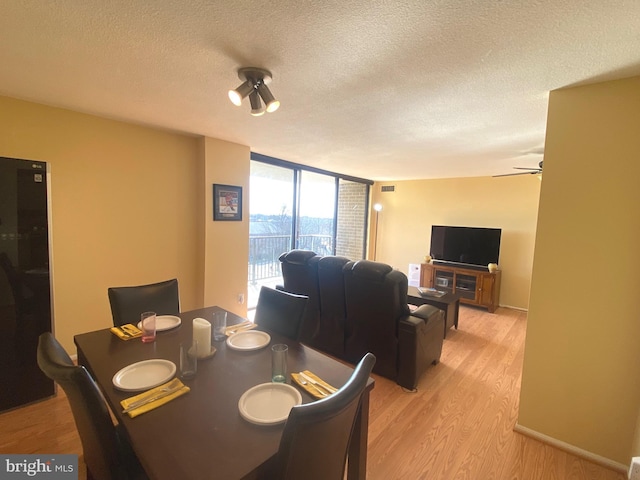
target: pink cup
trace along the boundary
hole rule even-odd
[[[154,342],[156,337],[156,312],[145,312],[141,314],[141,318],[142,342],[147,343]]]

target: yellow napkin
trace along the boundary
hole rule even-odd
[[[182,383],[178,378],[175,378],[171,381],[132,397],[125,399],[120,402],[121,406],[125,409],[130,405],[136,401],[151,398],[157,394],[161,394],[164,390],[163,389],[168,388],[173,391],[169,394],[158,399],[145,404],[128,412],[128,415],[132,418],[147,412],[167,403],[172,400],[189,392],[190,388]]]
[[[310,394],[316,398],[320,399],[329,396],[329,393],[323,390],[308,382],[297,373],[291,373],[292,379]],[[320,384],[325,386],[330,389],[337,390],[336,388],[324,381],[314,374],[308,370],[304,370],[303,373],[310,377]],[[301,383],[306,381],[306,384]]]
[[[142,331],[132,324],[127,324],[117,327],[110,327],[111,332],[123,340],[129,340],[133,338],[137,338],[142,335]]]

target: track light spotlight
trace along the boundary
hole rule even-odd
[[[265,103],[267,112],[271,113],[277,110],[280,105],[280,101],[276,100],[267,86],[263,81],[258,85],[257,89],[260,96]]]
[[[254,84],[249,80],[247,80],[234,90],[229,90],[228,94],[229,98],[233,104],[237,106],[241,106],[242,100],[249,94],[254,91]]]
[[[271,81],[272,77],[270,72],[263,69],[252,67],[238,69],[238,75],[240,79],[244,81],[237,89],[228,91],[229,98],[234,105],[240,106],[244,98],[248,96],[251,104],[251,114],[255,116],[262,115],[265,111],[270,113],[275,111],[280,107],[280,102],[276,100],[267,85]],[[262,105],[261,98],[265,105]]]
[[[251,115],[256,116],[260,116],[265,113],[265,109],[262,105],[258,92],[254,90],[250,93],[249,98],[251,106]]]

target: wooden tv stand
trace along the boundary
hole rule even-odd
[[[420,286],[458,294],[462,303],[485,307],[492,313],[498,308],[499,302],[501,271],[491,272],[484,270],[429,263],[422,263],[421,267]]]

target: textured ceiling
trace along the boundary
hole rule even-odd
[[[476,176],[515,172],[511,166],[537,166],[544,141],[548,92],[561,87],[640,74],[640,0],[410,1],[331,0],[327,1],[83,0],[0,0],[0,94],[117,119],[241,143],[259,153],[328,170],[376,180]],[[277,112],[252,118],[247,101],[239,109],[229,102],[226,91],[239,85],[236,69],[245,66],[265,67],[273,72],[272,92],[283,103]]]

